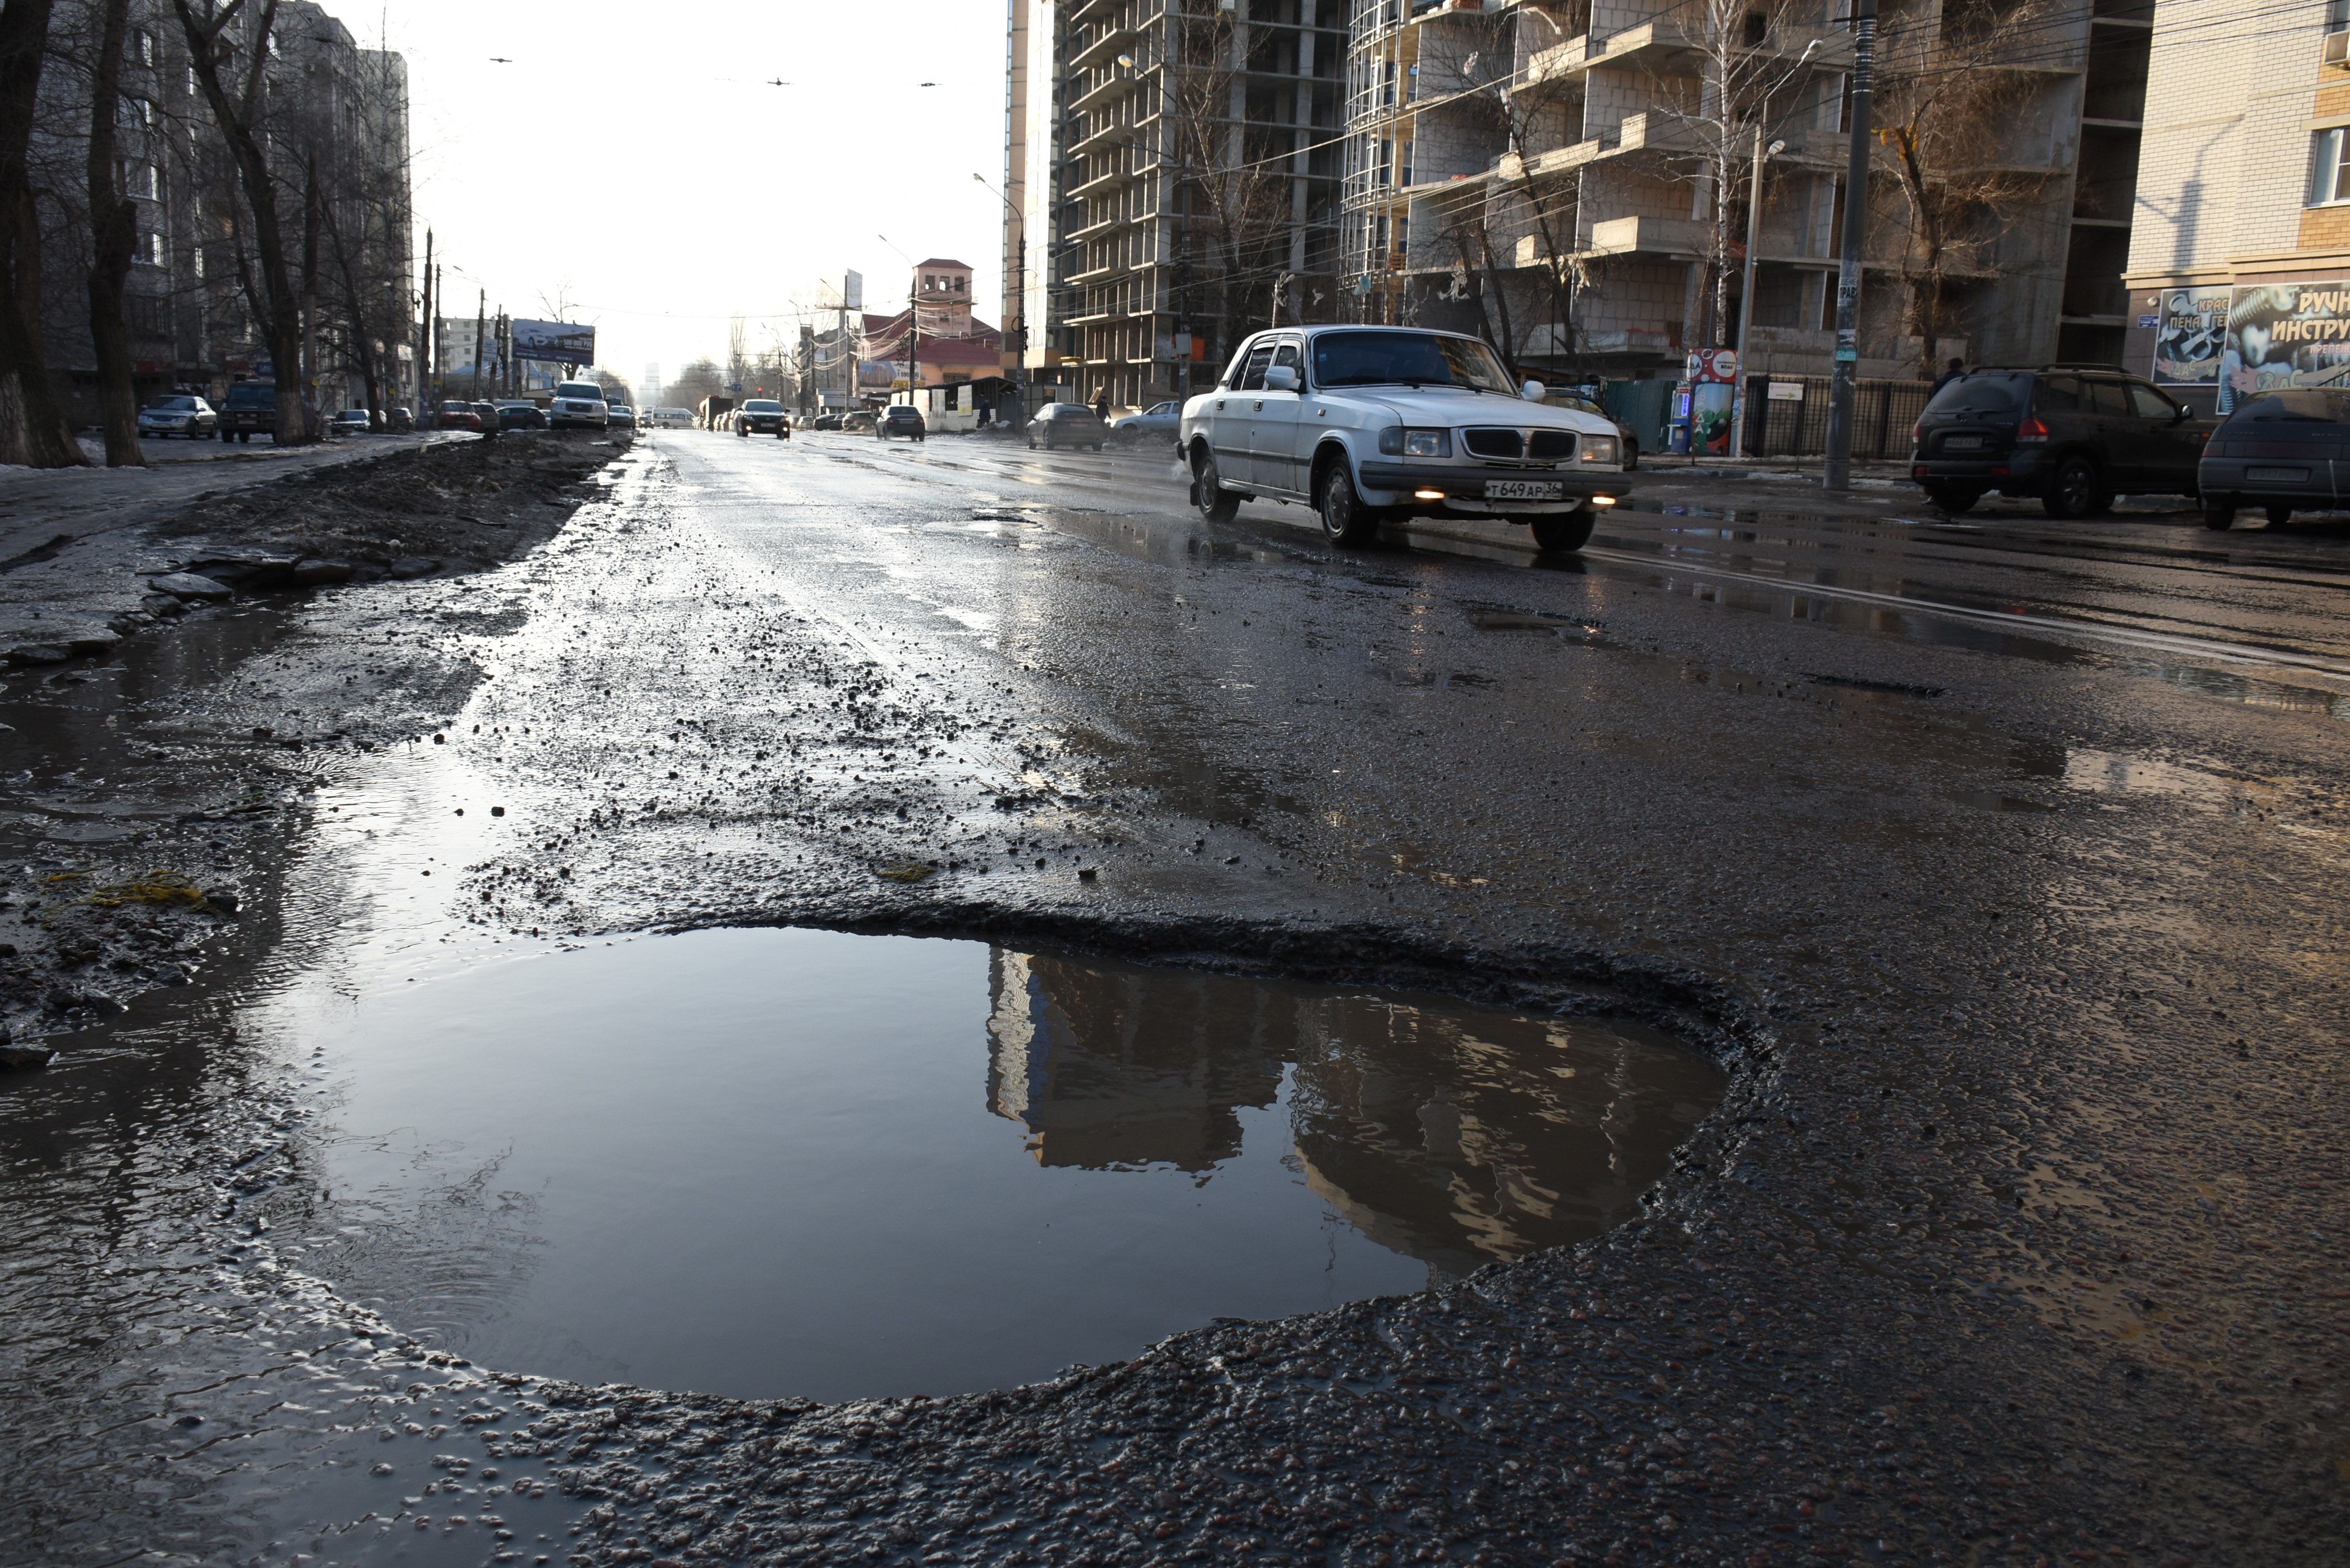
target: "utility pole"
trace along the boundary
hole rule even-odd
[[[919,379],[919,268],[910,278],[908,334],[909,403],[914,402]]]
[[[422,344],[418,356],[418,393],[420,426],[432,406],[431,394],[436,303],[434,292],[433,260],[434,237],[432,229],[428,228],[424,270]]]
[[[1835,492],[1848,488],[1856,383],[1858,312],[1866,220],[1874,35],[1877,17],[1876,0],[1856,0],[1852,24],[1855,49],[1849,110],[1850,138],[1844,232],[1837,299],[1836,334],[1823,487]]]
[[[478,301],[472,377],[468,400],[479,400],[482,377],[482,362],[485,348],[486,291],[483,288]]]

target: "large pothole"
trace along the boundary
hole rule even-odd
[[[315,1061],[335,1099],[315,1222],[278,1238],[278,1256],[425,1339],[500,1369],[753,1397],[949,1393],[1031,1381],[1071,1364],[1115,1360],[1216,1316],[1266,1317],[1321,1308],[1595,1234],[1623,1220],[1722,1093],[1721,1072],[1700,1054],[1633,1024],[1567,1021],[1419,994],[1281,982],[941,940],[788,929],[711,930],[463,966],[439,976],[345,992],[295,986],[246,1016]]]

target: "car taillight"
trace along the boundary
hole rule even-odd
[[[2050,434],[2047,427],[2034,415],[2028,415],[2017,427],[2015,439],[2018,444],[2047,441]]]
[[[1913,422],[1911,436],[1913,444],[1922,440],[1922,421]]]

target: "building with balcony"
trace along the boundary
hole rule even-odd
[[[1057,399],[1142,406],[1211,381],[1242,336],[1272,319],[1326,316],[1335,308],[1339,151],[1338,73],[1346,41],[1345,0],[1009,0],[1004,317],[1024,347],[1031,407]]]
[[[1734,342],[1746,316],[1754,369],[1823,375],[1830,369],[1847,154],[1846,88],[1854,52],[1845,0],[1754,0],[1731,35],[1721,32],[1721,7],[1682,0],[1352,0],[1343,243],[1353,305],[1364,319],[1414,321],[1481,332],[1525,369],[1555,378],[1676,375],[1691,349]],[[2013,26],[1960,0],[1899,0],[1882,8],[1879,90],[1960,67],[1999,86],[1978,99],[1999,109],[1963,146],[1927,119],[1926,189],[1964,192],[1947,205],[1961,236],[1929,261],[1886,141],[1872,178],[1861,340],[1863,376],[1913,376],[1950,354],[2007,361],[2117,357],[2123,323],[2119,293],[2145,73],[2146,10],[2077,0]],[[1752,149],[1758,125],[1767,144],[1753,299],[1742,299]],[[1939,276],[1940,314],[1931,351],[1915,330],[1925,274]]]
[[[2151,26],[2143,153],[2137,168],[2126,279],[2127,367],[2172,388],[2183,400],[2206,410],[2229,409],[2249,393],[2294,385],[2350,385],[2350,4],[2323,0],[2250,11],[2209,0],[2168,0]]]

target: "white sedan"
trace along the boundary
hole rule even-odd
[[[1314,506],[1334,544],[1367,544],[1381,522],[1417,514],[1479,518],[1527,524],[1542,550],[1575,550],[1589,539],[1598,514],[1628,492],[1621,438],[1612,421],[1544,402],[1540,382],[1514,386],[1490,347],[1473,337],[1414,328],[1330,326],[1260,332],[1240,347],[1218,387],[1188,400],[1180,422],[1180,449],[1191,472],[1193,502],[1211,521],[1228,520],[1244,498],[1295,501]]]

